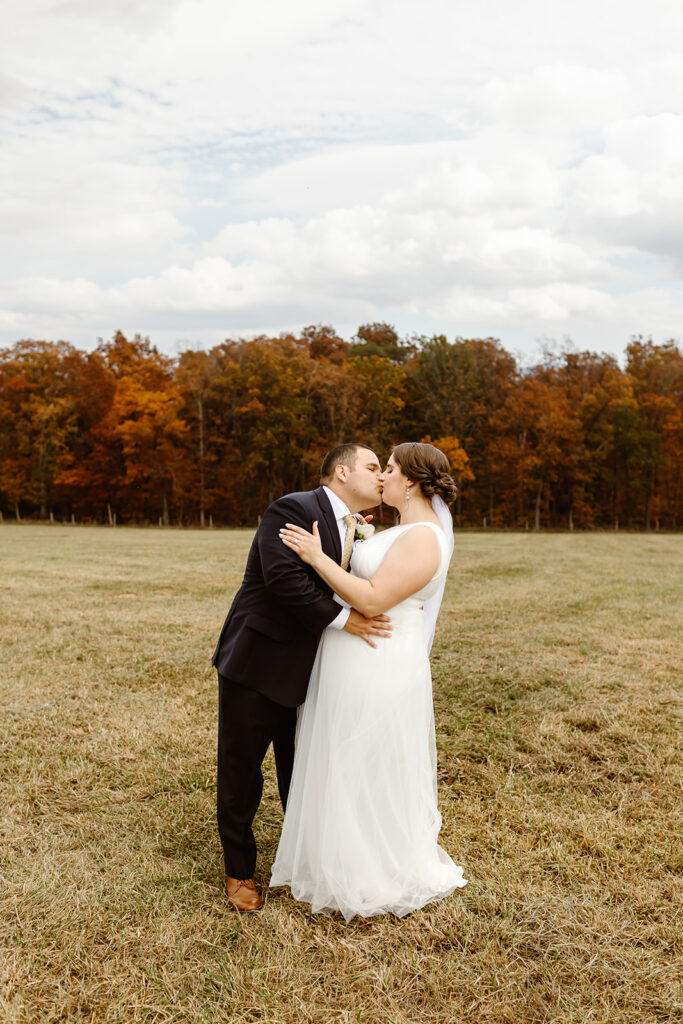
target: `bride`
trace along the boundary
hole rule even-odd
[[[462,871],[437,843],[441,820],[437,804],[435,742],[429,652],[453,546],[452,521],[446,503],[453,500],[455,489],[446,455],[428,443],[404,443],[394,448],[383,477],[383,501],[399,511],[401,523],[355,546],[349,574],[322,552],[315,523],[312,534],[289,523],[280,533],[281,540],[333,588],[338,599],[370,617],[390,610],[394,634],[371,647],[346,632],[328,628],[323,633],[298,725],[294,769],[281,838],[272,871],[270,886],[289,885],[295,898],[311,904],[313,912],[340,910],[348,922],[354,915],[366,917],[392,912],[400,917],[467,884]]]

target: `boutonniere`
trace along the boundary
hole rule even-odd
[[[359,541],[363,541],[371,537],[375,531],[375,527],[370,523],[360,522],[356,524],[354,538]]]

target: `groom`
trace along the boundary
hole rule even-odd
[[[323,551],[347,568],[355,532],[354,514],[379,504],[381,498],[380,465],[374,451],[360,444],[342,444],[329,451],[321,467],[321,486],[312,491],[289,494],[273,502],[263,515],[249,553],[243,581],[225,620],[212,661],[218,672],[219,694],[217,816],[224,857],[229,901],[240,911],[258,910],[262,903],[253,881],[257,850],[251,826],[261,800],[263,781],[261,766],[269,745],[273,742],[280,799],[285,807],[292,773],[297,706],[303,703],[320,636],[327,626],[343,629],[376,647],[372,637],[390,635],[390,622],[384,614],[370,620],[354,609],[340,608],[328,586],[279,539],[279,530],[288,522],[310,529],[317,519]]]

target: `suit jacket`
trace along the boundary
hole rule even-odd
[[[235,597],[224,624],[212,660],[220,675],[239,684],[256,690],[277,703],[293,708],[304,701],[311,671],[322,631],[339,614],[340,606],[332,597],[332,590],[320,577],[279,539],[279,530],[287,521],[309,529],[317,519],[323,551],[340,563],[342,554],[338,529],[331,505],[323,488],[312,491],[289,494],[271,504],[261,520],[251,547],[242,584]]]

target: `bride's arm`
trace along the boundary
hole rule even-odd
[[[401,535],[390,548],[374,576],[369,580],[361,579],[350,574],[322,551],[318,534],[317,523],[313,523],[313,534],[289,522],[279,535],[285,545],[292,549],[324,579],[340,597],[368,618],[385,612],[419,590],[432,578],[439,565],[439,545],[434,533],[427,525],[416,525]]]

